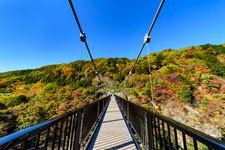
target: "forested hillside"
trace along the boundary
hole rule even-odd
[[[41,68],[30,70],[13,71],[0,74],[0,134],[4,135],[19,129],[21,129],[59,115],[69,110],[83,106],[92,102],[102,96],[107,92],[116,92],[128,98],[132,101],[149,109],[155,110],[178,121],[186,124],[213,136],[220,138],[225,137],[225,45],[214,45],[206,44],[208,45],[194,46],[178,50],[169,49],[142,57],[136,67],[132,75],[128,79],[128,75],[134,61],[126,58],[99,58],[95,62],[104,84],[100,84],[95,76],[93,67],[90,61],[78,61],[67,64],[45,66]],[[152,76],[153,100],[151,100],[151,94],[149,78],[149,64],[148,59],[150,60],[151,76]]]

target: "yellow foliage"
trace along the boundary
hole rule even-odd
[[[222,55],[218,55],[217,58],[221,63],[225,63],[225,54],[220,54]]]
[[[64,75],[64,76],[68,77],[72,77],[70,76],[72,75],[74,71],[72,67],[72,65],[66,65],[62,67],[62,71]]]

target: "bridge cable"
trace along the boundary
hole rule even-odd
[[[148,62],[149,76],[150,89],[151,95],[151,102],[154,103],[154,99],[153,86],[152,76],[151,65],[149,54],[150,54],[149,49],[149,44],[147,44],[147,52]]]
[[[90,49],[86,40],[86,37],[85,32],[83,32],[82,28],[77,15],[74,7],[73,2],[72,0],[69,0],[69,3],[73,13],[75,19],[79,29],[80,33],[80,39],[82,43],[83,41],[85,45],[87,50],[90,57],[95,71],[95,75],[97,75],[98,79],[100,82],[101,84],[102,82],[102,81],[99,74],[97,70],[97,68],[94,62],[94,60],[91,53]]]
[[[75,86],[77,90],[78,88],[78,81],[81,79],[79,78],[83,76],[79,73],[82,72],[82,67],[83,55],[83,51],[84,47],[82,46],[80,53],[80,62],[77,61],[78,65],[78,75],[76,76],[78,76],[76,80],[76,86]],[[74,110],[75,108],[75,98],[74,100]]]
[[[148,31],[144,38],[144,43],[143,43],[136,59],[132,67],[132,68],[129,73],[128,77],[129,79],[130,74],[131,76],[133,72],[135,67],[142,52],[147,42],[148,43],[149,43],[151,38],[150,35],[153,28],[158,17],[162,7],[163,7],[163,5],[165,1],[166,0],[161,0],[161,1],[157,10],[157,12],[156,12],[152,22],[151,26],[150,26]]]

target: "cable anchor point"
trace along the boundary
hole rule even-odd
[[[144,37],[144,43],[149,43],[151,39],[150,35],[146,34]]]
[[[83,43],[84,42],[86,41],[86,36],[84,32],[80,33],[80,39]]]

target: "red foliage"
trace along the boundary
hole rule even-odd
[[[202,99],[202,95],[201,95],[199,90],[195,90],[193,94],[193,95],[195,99],[195,101],[201,101]]]
[[[217,108],[220,104],[219,103],[214,101],[210,101],[209,103],[209,107],[205,114],[205,117],[209,118],[207,117],[213,117],[214,115],[214,111],[215,113]]]
[[[200,89],[200,93],[204,95],[204,94],[208,94],[209,92],[208,86],[206,85],[202,85]]]
[[[188,58],[192,58],[194,53],[196,52],[194,51],[196,51],[194,47],[192,47],[188,52],[187,50],[186,57]]]
[[[140,82],[139,81],[136,85],[137,90],[138,89],[140,89],[144,88],[144,84]]]
[[[207,74],[205,73],[210,73],[211,72],[210,69],[209,69],[204,66],[200,64],[195,64],[195,69],[196,71],[200,71],[202,73]]]
[[[223,83],[220,88],[220,92],[223,93],[225,93],[225,83]]]
[[[155,93],[156,95],[156,99],[159,101],[169,101],[167,100],[174,99],[172,98],[176,95],[175,94],[170,88],[163,86],[160,86],[156,87]]]
[[[66,109],[66,108],[65,104],[62,103],[61,105],[60,103],[56,109],[56,112],[61,111],[65,111]]]
[[[218,79],[214,79],[210,81],[210,83],[215,84],[220,84],[221,86],[222,82],[222,81]]]
[[[172,73],[166,76],[165,79],[170,82],[177,83],[178,82],[177,75],[179,75],[175,72],[173,73]]]
[[[73,92],[72,90],[71,96],[74,97],[79,95],[80,93],[80,91],[78,90],[74,90]]]

